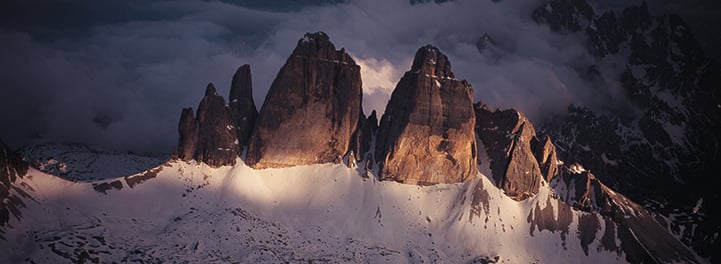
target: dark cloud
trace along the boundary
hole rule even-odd
[[[326,31],[338,48],[345,47],[362,67],[364,86],[364,108],[368,114],[373,108],[382,111],[395,84],[409,67],[415,49],[426,44],[435,44],[450,56],[457,77],[469,80],[474,87],[476,99],[495,107],[517,107],[536,120],[549,113],[563,111],[570,103],[586,105],[596,108],[615,107],[607,98],[620,98],[613,80],[621,67],[610,61],[599,66],[596,78],[585,78],[583,73],[594,62],[585,51],[579,36],[555,34],[530,20],[529,13],[540,1],[488,1],[462,0],[440,4],[430,3],[411,6],[410,1],[402,0],[380,2],[372,0],[330,1],[118,1],[32,0],[3,2],[0,32],[0,66],[4,70],[0,79],[0,120],[3,124],[0,136],[16,148],[38,137],[53,141],[76,141],[127,150],[169,152],[177,141],[176,127],[181,107],[197,106],[207,82],[213,82],[223,95],[227,95],[233,73],[242,64],[251,63],[256,104],[261,105],[271,82],[299,39],[305,32]],[[494,53],[479,53],[475,43],[487,33],[496,45]],[[599,89],[599,83],[611,88]]]

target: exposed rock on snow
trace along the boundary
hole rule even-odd
[[[552,153],[550,145],[548,150],[541,153],[548,152],[546,156],[534,157],[533,145],[538,142],[533,125],[517,110],[492,111],[480,102],[474,105],[476,116],[476,130],[485,147],[490,161],[491,175],[499,188],[505,190],[507,195],[516,200],[522,200],[537,194],[543,177],[539,161],[546,161],[545,165],[549,168],[544,171],[548,178],[553,177],[551,165],[546,164],[557,162],[549,160]]]
[[[23,217],[21,209],[26,206],[22,198],[28,198],[29,194],[21,188],[18,188],[15,183],[18,179],[24,177],[28,169],[28,165],[24,162],[20,156],[10,149],[0,139],[0,240],[5,239],[4,235],[9,219],[13,217],[19,220]]]
[[[592,213],[597,213],[605,219],[606,229],[613,228],[610,232],[616,233],[620,241],[618,245],[612,241],[602,238],[607,248],[611,249],[617,247],[627,255],[626,260],[632,263],[645,263],[649,262],[664,263],[693,263],[697,261],[694,253],[673,236],[643,207],[609,188],[588,171],[572,172],[569,168],[563,167],[561,175],[552,183],[560,198],[577,209]],[[595,227],[599,225],[597,216],[588,215],[579,224],[579,238],[583,241]]]
[[[229,109],[226,105],[223,97],[218,95],[213,84],[209,83],[206,89],[205,96],[201,101],[197,112],[197,116],[193,119],[192,109],[187,108],[183,109],[179,126],[180,139],[179,137],[178,156],[183,160],[187,160],[194,159],[205,163],[212,166],[234,165],[239,154],[241,145],[237,144],[238,140],[238,135],[236,123],[233,119]]]
[[[258,114],[252,95],[252,82],[250,66],[246,64],[238,68],[232,79],[229,100],[230,115],[236,126],[237,132],[238,145],[242,147],[247,145],[251,133]]]
[[[580,65],[581,69],[616,68],[619,72],[604,78],[604,82],[618,83],[619,94],[598,101],[627,101],[614,109],[590,109],[586,107],[570,106],[567,114],[548,120],[540,129],[554,139],[561,159],[582,164],[605,183],[632,199],[640,202],[669,222],[668,229],[704,257],[710,257],[712,262],[721,262],[721,242],[716,234],[721,233],[721,214],[716,210],[706,210],[701,218],[694,213],[695,202],[701,198],[712,203],[711,209],[721,207],[718,186],[710,184],[721,170],[719,146],[721,139],[721,110],[718,106],[721,101],[721,66],[705,54],[700,44],[694,38],[694,31],[676,14],[653,14],[646,3],[621,9],[593,9],[591,0],[552,0],[532,12],[534,19],[549,26],[553,31],[576,32],[578,37],[585,37],[588,52],[594,56],[593,65]],[[609,90],[606,85],[601,85],[600,93]]]
[[[338,164],[351,149],[352,141],[357,140],[362,119],[362,98],[360,68],[344,50],[337,50],[324,32],[307,33],[304,38],[299,40],[295,49],[279,72],[268,93],[257,120],[249,145],[246,162],[253,168],[268,168],[333,162]]]
[[[473,95],[471,86],[465,81],[457,80],[451,70],[451,65],[446,56],[435,47],[428,45],[417,51],[410,71],[406,72],[395,88],[381,120],[376,143],[376,158],[380,167],[378,176],[383,180],[392,180],[405,183],[425,185],[443,183],[456,183],[468,180],[476,175],[476,153],[474,130],[475,118],[472,105]]]

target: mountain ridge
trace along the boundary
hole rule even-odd
[[[548,137],[536,135],[534,126],[516,110],[496,111],[473,101],[469,83],[455,79],[446,56],[433,46],[421,46],[411,67],[399,83],[378,129],[375,113],[366,119],[361,108],[360,71],[343,49],[337,51],[324,32],[305,34],[279,73],[251,132],[246,158],[242,156],[238,117],[210,83],[194,117],[192,109],[183,109],[179,126],[180,139],[177,157],[159,166],[132,175],[89,183],[71,183],[31,168],[30,176],[10,185],[33,194],[38,202],[29,204],[29,214],[46,220],[17,221],[6,231],[38,251],[37,257],[53,257],[77,262],[115,259],[166,260],[195,259],[181,251],[200,252],[209,259],[228,260],[226,240],[243,241],[241,248],[228,250],[248,261],[309,261],[328,248],[336,254],[321,254],[325,261],[402,260],[408,261],[549,262],[590,261],[599,257],[609,262],[697,262],[696,255],[671,235],[641,206],[614,192],[576,164],[567,165],[555,156],[555,145]],[[463,160],[460,172],[446,170],[397,170],[399,176],[387,177],[386,162],[418,157],[417,166],[434,168],[436,159],[456,165]],[[398,140],[440,136],[441,140],[427,146],[416,144],[389,144],[378,141],[393,124],[404,130],[415,124],[419,127],[398,134]],[[109,216],[123,212],[113,200],[125,197],[134,203],[127,215]],[[379,162],[385,147],[410,153]],[[56,230],[50,214],[76,225],[68,230]],[[154,195],[173,195],[181,204],[171,205]],[[143,239],[162,244],[163,251],[148,249]],[[521,242],[524,253],[505,245]],[[196,240],[195,244],[179,243],[175,238]],[[392,121],[395,115],[408,115],[408,120]],[[479,172],[482,166],[490,166],[489,176]],[[299,256],[288,252],[294,247],[303,249]],[[69,212],[61,214],[49,208],[64,208]],[[201,224],[200,233],[187,228]],[[367,162],[364,167],[356,167],[355,161]],[[231,91],[232,102],[241,98]],[[351,248],[352,257],[340,251]],[[309,246],[316,237],[321,245]],[[395,105],[398,97],[409,101]],[[213,245],[208,251],[200,241]],[[106,224],[121,221],[118,228]],[[334,144],[319,144],[333,138]],[[86,229],[87,220],[96,227]],[[466,151],[455,155],[456,147]],[[245,96],[253,94],[248,85]],[[212,221],[224,223],[213,228]],[[91,217],[72,218],[76,214]],[[216,232],[220,227],[232,230]],[[387,230],[399,230],[400,236]],[[238,69],[243,79],[246,71]],[[252,116],[252,108],[244,112]]]

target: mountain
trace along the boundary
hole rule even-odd
[[[438,49],[429,45],[418,49],[412,67],[398,83],[379,125],[375,111],[366,119],[361,108],[360,69],[343,49],[337,51],[324,32],[305,34],[279,73],[253,126],[246,157],[241,157],[239,125],[255,112],[235,113],[209,84],[195,116],[190,108],[183,110],[179,124],[181,138],[176,156],[160,165],[147,163],[147,168],[112,177],[81,177],[46,169],[47,160],[30,160],[31,168],[25,169],[21,158],[5,148],[0,163],[11,174],[2,186],[11,190],[9,210],[14,216],[1,225],[0,262],[243,262],[351,262],[550,263],[627,262],[687,263],[704,261],[669,232],[660,220],[644,207],[616,191],[578,164],[565,161],[551,137],[536,134],[534,126],[518,110],[493,110],[479,102],[473,105],[471,85],[454,77],[447,57]],[[87,153],[61,151],[57,148],[31,148],[26,159],[64,153],[63,160],[83,161]],[[119,159],[146,162],[150,159],[127,153],[95,152],[106,164],[130,167]],[[231,88],[231,98],[238,98],[236,89]],[[236,77],[245,78],[243,66]],[[357,160],[366,166],[355,166]]]
[[[246,144],[258,114],[252,96],[252,85],[250,69],[250,65],[242,65],[237,71],[232,80],[229,98],[230,102],[227,106],[223,97],[218,94],[213,84],[209,83],[206,88],[205,94],[198,107],[197,115],[193,114],[192,108],[186,108],[182,110],[178,128],[179,134],[179,143],[176,151],[179,158],[183,160],[197,160],[213,166],[233,165]]]
[[[393,180],[405,183],[425,185],[443,183],[454,183],[467,181],[476,174],[476,152],[474,130],[475,119],[472,106],[473,95],[471,86],[466,82],[455,78],[447,57],[438,49],[430,45],[421,48],[417,51],[410,71],[405,73],[394,90],[381,121],[376,144],[376,158],[379,162],[379,176],[381,180]]]
[[[548,2],[534,11],[532,16],[536,21],[564,34],[578,34],[586,38],[588,51],[595,56],[595,63],[580,71],[599,83],[599,97],[603,97],[607,84],[598,76],[598,69],[612,65],[620,65],[621,71],[614,81],[620,83],[623,91],[621,96],[607,97],[615,103],[628,101],[624,107],[607,111],[593,110],[584,106],[570,106],[567,113],[544,121],[540,130],[554,138],[558,151],[558,156],[567,161],[581,163],[599,179],[657,214],[668,230],[703,256],[715,261],[721,260],[721,256],[715,248],[719,247],[717,234],[721,231],[720,216],[713,208],[719,207],[718,184],[711,184],[720,168],[718,147],[721,137],[721,68],[719,64],[706,56],[687,25],[676,15],[652,16],[645,3],[620,10],[597,11],[584,0],[557,0]]]
[[[246,162],[253,168],[270,168],[333,162],[338,163],[353,150],[351,143],[357,135],[363,119],[360,68],[343,49],[337,51],[324,32],[307,33],[300,41],[274,80],[263,104],[250,140]]]

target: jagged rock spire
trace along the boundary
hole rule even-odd
[[[533,143],[538,141],[534,127],[521,113],[513,109],[501,111],[492,111],[482,104],[478,102],[475,106],[476,120],[476,131],[485,148],[490,163],[491,175],[497,186],[505,191],[508,196],[516,200],[523,200],[538,193],[542,178],[541,167],[534,153]],[[548,163],[554,164],[556,160],[543,160]],[[549,173],[550,169],[543,168]],[[549,179],[554,176],[550,174]]]
[[[179,138],[177,154],[181,160],[196,160],[215,167],[234,164],[247,140],[256,118],[257,114],[252,96],[250,69],[248,65],[243,65],[238,70],[233,78],[230,94],[231,102],[227,106],[222,96],[218,95],[215,87],[211,82],[207,86],[203,98],[198,107],[197,114],[193,114],[192,108],[183,108],[178,126]]]
[[[246,64],[239,67],[233,77],[229,97],[229,105],[231,117],[235,122],[237,130],[237,137],[239,141],[239,145],[243,146],[247,145],[251,133],[257,117],[258,112],[254,103],[252,92],[252,82],[250,66]]]

